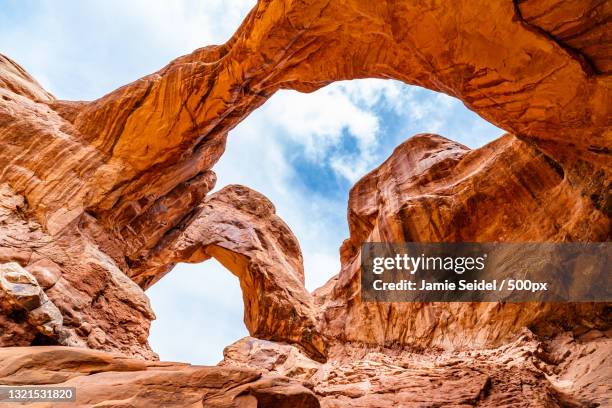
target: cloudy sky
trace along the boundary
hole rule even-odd
[[[383,161],[397,145],[414,134],[423,132],[438,133],[472,147],[480,146],[504,133],[465,108],[461,102],[448,96],[392,81],[361,80],[336,83],[311,94],[282,90],[230,132],[226,153],[214,169],[218,175],[217,189],[232,183],[244,184],[266,195],[299,239],[304,255],[307,288],[313,290],[339,271],[338,248],[347,235],[346,210],[348,190],[360,177]],[[92,100],[122,85],[161,68],[172,59],[205,45],[222,43],[228,39],[255,2],[251,0],[46,0],[0,0],[0,51],[20,64],[59,99]],[[238,280],[214,260],[199,265],[180,265],[147,292],[158,318],[152,325],[150,344],[162,359],[215,365],[222,357],[222,347],[248,334],[242,321],[243,306]]]

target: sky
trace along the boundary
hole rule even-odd
[[[339,246],[348,235],[346,212],[349,188],[362,176],[384,161],[398,144],[417,133],[437,133],[475,149],[501,135],[503,131],[488,123],[452,97],[390,80],[366,79],[334,83],[309,95],[291,91],[280,91],[230,132],[226,152],[214,169],[218,176],[217,190],[228,184],[244,184],[266,195],[298,238],[304,256],[306,284],[309,291],[319,287],[339,271]],[[0,0],[0,51],[21,65],[57,98],[73,100],[92,100],[164,66],[172,59],[206,45],[223,43],[232,35],[255,2],[250,0]],[[243,324],[242,296],[237,278],[212,259],[202,264],[181,264],[147,291],[157,318],[152,325],[149,341],[162,360],[184,361],[196,364],[215,364],[222,359],[222,348],[249,334]]]

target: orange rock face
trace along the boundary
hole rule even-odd
[[[157,406],[221,408],[225,407],[316,408],[320,406],[313,392],[300,382],[275,375],[263,375],[258,370],[234,368],[193,366],[182,363],[165,363],[127,358],[120,355],[92,350],[53,346],[49,347],[21,347],[0,349],[0,383],[4,385],[31,385],[65,387],[75,387],[75,401],[64,405],[84,407],[100,406],[113,407],[146,407]],[[42,407],[55,407],[57,403],[37,403]]]
[[[348,217],[351,236],[341,247],[342,270],[339,275],[315,293],[324,309],[324,332],[347,341],[357,341],[382,345],[393,343],[421,347],[438,346],[449,348],[496,346],[516,335],[522,327],[529,327],[537,333],[550,335],[577,326],[608,329],[609,312],[604,304],[476,303],[361,303],[360,298],[360,248],[362,242],[454,242],[605,241],[610,235],[610,218],[583,194],[584,185],[569,181],[560,165],[530,145],[508,134],[475,151],[436,135],[418,135],[401,144],[386,162],[360,180],[350,192]]]
[[[57,101],[9,57],[0,58],[0,346],[56,345],[49,349],[6,348],[0,353],[22,369],[16,379],[5,364],[1,384],[75,382],[84,390],[79,405],[146,405],[180,389],[182,399],[174,405],[235,406],[318,406],[317,397],[327,406],[512,405],[564,406],[608,402],[610,374],[582,355],[610,356],[610,310],[606,304],[363,304],[359,298],[359,245],[365,241],[609,241],[612,237],[612,148],[609,2],[583,1],[452,2],[272,1],[260,1],[227,44],[202,48],[173,61],[159,71],[90,102]],[[227,132],[280,88],[312,91],[337,80],[369,77],[392,78],[450,94],[510,134],[474,151],[435,135],[417,135],[401,145],[385,163],[359,181],[351,192],[349,206],[350,236],[342,247],[340,274],[312,295],[305,291],[301,253],[295,238],[266,198],[243,186],[229,186],[209,196],[217,178],[211,169],[223,153]],[[225,365],[264,366],[270,374],[310,376],[315,394],[284,377],[261,378],[253,369],[201,368],[150,362],[156,358],[147,342],[150,321],[155,317],[144,291],[180,262],[199,262],[214,257],[240,278],[245,304],[245,322],[251,335],[272,343],[239,343],[227,351]],[[535,350],[514,344],[527,327],[534,337]],[[82,376],[82,367],[102,366],[100,374]],[[100,384],[115,384],[113,396],[102,395]],[[439,348],[454,357],[438,357],[425,353]],[[66,368],[50,368],[58,357],[62,353]],[[31,352],[40,357],[33,367],[24,356]],[[109,352],[130,356],[118,364]],[[103,351],[64,349],[57,345],[84,347]],[[152,383],[150,397],[137,391]],[[534,362],[520,353],[539,355]]]

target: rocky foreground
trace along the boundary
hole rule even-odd
[[[369,347],[359,344],[344,344],[332,347],[327,363],[319,363],[307,357],[296,347],[248,337],[226,347],[224,360],[216,368],[129,358],[95,350],[54,346],[42,347],[21,347],[0,349],[0,383],[5,385],[24,384],[41,384],[77,388],[75,405],[103,407],[195,406],[214,407],[277,407],[281,408],[322,407],[504,407],[581,407],[610,406],[610,373],[609,352],[612,340],[601,332],[592,330],[580,336],[568,333],[543,342],[526,329],[517,339],[499,348],[451,352],[435,349],[424,352],[413,352],[399,348]],[[53,407],[52,403],[35,405]]]
[[[426,1],[346,2],[261,0],[227,44],[202,48],[175,60],[161,70],[91,102],[57,100],[8,57],[0,56],[0,356],[0,384],[57,384],[78,386],[78,406],[340,407],[485,406],[584,407],[612,405],[611,320],[610,304],[364,303],[359,298],[360,244],[365,241],[479,242],[564,241],[611,241],[612,181],[611,2],[584,1],[450,2],[435,4]],[[475,151],[438,135],[422,134],[408,139],[378,168],[363,177],[351,190],[348,208],[350,236],[340,248],[341,272],[313,294],[306,291],[300,245],[267,198],[245,186],[227,186],[211,195],[217,177],[211,169],[223,153],[227,132],[280,88],[312,91],[336,80],[368,77],[392,78],[450,94],[509,134]],[[181,262],[201,262],[214,257],[240,279],[245,305],[245,323],[251,336],[227,347],[223,362],[215,368],[158,362],[147,342],[150,321],[155,317],[144,291]]]

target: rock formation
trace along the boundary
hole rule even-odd
[[[324,332],[336,338],[382,345],[393,343],[422,347],[437,346],[449,348],[496,346],[513,337],[523,327],[529,327],[537,333],[549,335],[579,326],[606,329],[610,323],[609,311],[604,304],[476,303],[366,303],[359,300],[360,278],[360,247],[362,242],[500,242],[541,241],[605,241],[610,235],[610,218],[593,204],[592,200],[582,194],[582,185],[569,181],[560,165],[530,145],[510,135],[506,135],[477,150],[471,151],[464,146],[435,135],[417,135],[399,146],[387,161],[357,182],[350,193],[348,215],[350,236],[341,247],[342,268],[339,275],[314,294],[324,305]]]
[[[58,335],[63,325],[63,319],[61,314],[57,307],[50,301],[43,290],[36,278],[26,270],[16,263],[8,263],[0,266],[0,302],[2,302],[2,310],[9,314],[23,314],[30,325],[43,336],[52,337]],[[49,270],[45,269],[34,268],[43,273]],[[7,331],[2,334],[10,336],[10,331]],[[41,276],[41,282],[44,282],[44,277]],[[6,342],[11,342],[7,338]],[[31,335],[35,333],[28,333]]]
[[[610,308],[604,304],[404,304],[365,304],[358,299],[359,244],[364,241],[610,241],[612,207],[610,37],[611,5],[599,1],[432,2],[292,1],[259,1],[227,44],[202,48],[175,60],[157,72],[90,102],[56,100],[9,57],[0,57],[0,346],[50,346],[3,349],[2,383],[71,382],[86,390],[79,405],[142,406],[181,390],[176,405],[235,406],[275,406],[318,406],[316,395],[324,406],[416,406],[423,403],[493,406],[512,405],[567,406],[609,402],[611,374],[595,360],[610,357]],[[208,196],[216,181],[212,167],[223,153],[227,132],[281,88],[310,92],[337,80],[369,77],[392,78],[452,95],[510,134],[474,151],[436,135],[419,135],[402,144],[385,163],[358,182],[351,192],[349,206],[350,236],[341,248],[341,273],[312,295],[304,289],[302,259],[297,241],[266,198],[246,187],[230,186]],[[246,341],[228,348],[223,368],[202,368],[156,362],[146,338],[154,315],[144,291],[180,262],[201,262],[213,256],[239,277],[245,301],[245,322],[252,336],[272,342]],[[285,376],[310,380],[315,394]],[[100,396],[105,384],[119,384],[114,395]],[[53,368],[57,353],[65,357],[66,367]],[[137,392],[140,386],[157,390],[148,396]],[[34,367],[24,355],[41,355]]]
[[[146,289],[176,263],[181,262],[198,263],[213,257],[239,278],[246,308],[244,321],[251,335],[272,340],[287,341],[298,344],[309,352],[315,359],[324,360],[326,355],[326,344],[316,328],[316,314],[312,296],[305,290],[302,254],[297,240],[286,224],[276,215],[274,205],[262,195],[244,186],[230,185],[209,196],[184,228],[179,228],[166,235],[155,253],[144,262],[132,268],[130,277]]]
[[[319,406],[317,399],[311,390],[303,386],[301,382],[276,375],[262,375],[259,370],[221,367],[200,367],[182,363],[167,363],[134,359],[95,350],[51,346],[47,347],[32,347],[0,348],[0,383],[7,385],[23,384],[38,385],[51,385],[59,387],[76,387],[74,405],[103,407],[202,406],[209,408],[222,408],[234,406],[245,407],[254,406],[272,408],[310,408]],[[55,407],[54,403],[38,403],[37,406]]]
[[[525,406],[560,407],[608,406],[612,401],[610,396],[612,389],[609,380],[612,374],[607,361],[612,340],[601,332],[594,330],[576,336],[566,333],[552,340],[545,340],[525,329],[512,341],[493,349],[472,349],[451,352],[436,348],[416,352],[397,347],[369,347],[360,342],[339,344],[330,349],[330,357],[326,363],[318,364],[301,355],[295,347],[249,338],[239,341],[225,348],[223,366],[262,370],[267,374],[281,374],[309,384],[319,399],[322,407],[373,407],[470,406],[488,407]]]

